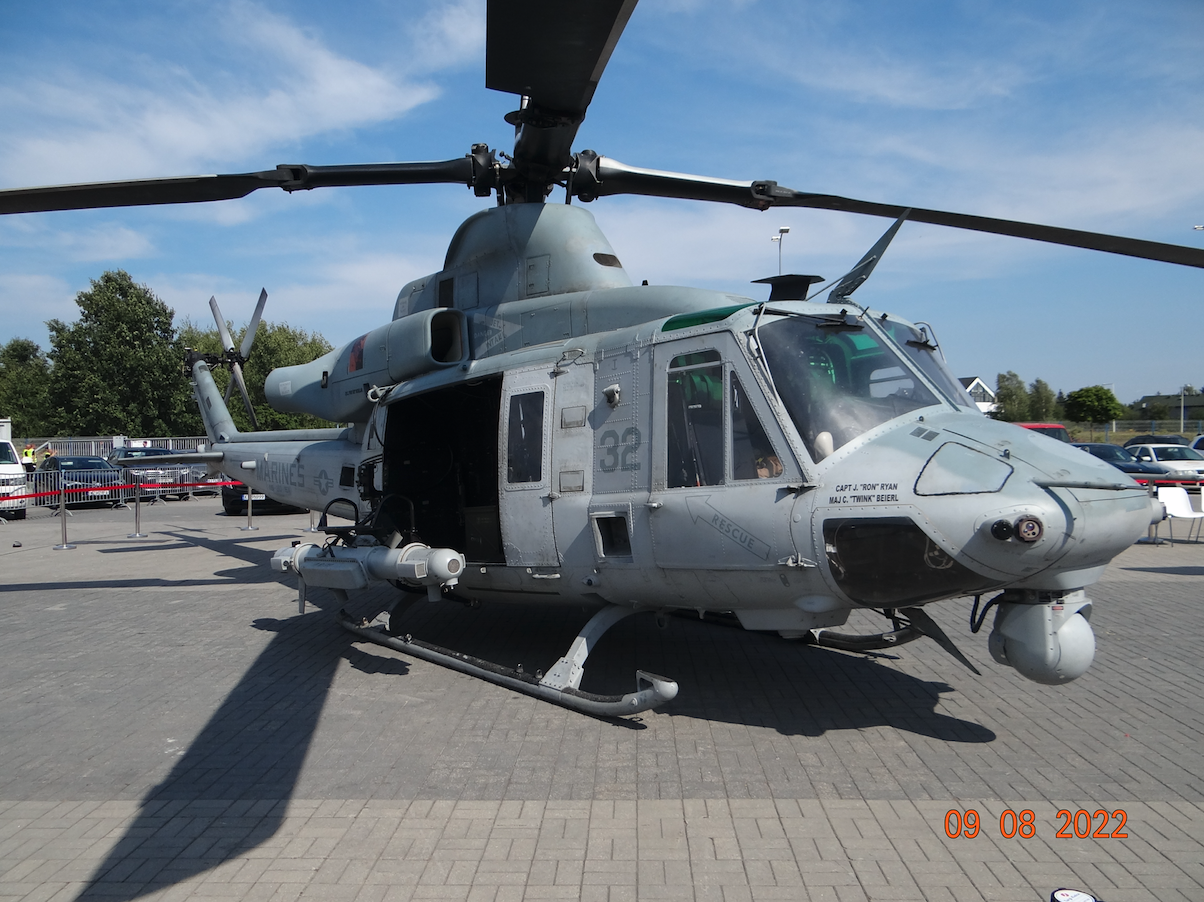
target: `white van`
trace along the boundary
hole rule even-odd
[[[0,515],[14,519],[24,519],[26,515],[26,502],[24,498],[9,500],[9,495],[25,495],[26,473],[19,456],[11,440],[11,420],[7,418],[0,418]]]

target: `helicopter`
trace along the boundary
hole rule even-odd
[[[388,322],[308,364],[276,369],[264,385],[271,406],[345,425],[325,429],[239,432],[227,408],[234,387],[248,400],[242,371],[267,299],[263,293],[238,348],[212,300],[224,352],[186,357],[209,444],[192,458],[277,499],[322,512],[327,539],[280,548],[270,566],[297,578],[300,611],[311,587],[345,595],[387,581],[402,593],[383,625],[341,616],[341,625],[362,638],[597,716],[637,713],[674,699],[679,685],[668,677],[638,670],[633,693],[602,697],[581,690],[586,661],[602,635],[627,615],[676,611],[734,618],[743,627],[838,648],[870,652],[928,636],[974,670],[924,608],[932,602],[974,596],[973,631],[995,612],[987,644],[994,660],[1037,682],[1060,685],[1084,674],[1095,657],[1088,586],[1164,512],[1134,481],[1068,445],[983,416],[948,369],[931,327],[862,306],[853,299],[905,222],[922,222],[1203,268],[1204,250],[1083,231],[801,191],[767,180],[744,182],[630,166],[572,144],[636,0],[608,0],[574,8],[546,0],[489,0],[485,87],[517,96],[510,152],[475,144],[462,156],[442,161],[322,166],[287,164],[259,172],[0,190],[0,213],[233,200],[270,186],[289,192],[348,185],[458,184],[498,203],[471,216],[454,232],[441,270],[404,285]],[[813,274],[770,277],[768,301],[712,290],[635,283],[585,205],[621,194],[732,204],[756,210],[793,207],[860,213],[892,220],[881,239],[843,276],[829,284]],[[499,603],[534,600],[596,609],[559,661],[534,674],[467,657],[404,634],[404,610],[421,602]],[[882,614],[883,632],[856,636],[838,631],[858,608]],[[224,395],[212,375],[218,366],[232,373]]]

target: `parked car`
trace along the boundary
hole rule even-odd
[[[1135,445],[1168,444],[1175,444],[1186,445],[1187,441],[1184,437],[1175,434],[1157,435],[1148,434],[1135,436],[1124,443],[1124,447],[1131,447]]]
[[[1070,442],[1071,438],[1065,426],[1057,423],[1034,423],[1020,422],[1015,425],[1040,433],[1064,442]]]
[[[111,504],[123,503],[130,495],[130,491],[119,488],[123,483],[123,471],[100,457],[90,456],[50,456],[41,461],[32,478],[34,492],[59,492],[65,488],[67,492],[65,502],[67,506],[102,503]],[[58,495],[36,498],[35,505],[57,507],[60,502]]]
[[[246,513],[249,488],[244,484],[223,475],[222,481],[234,483],[230,485],[222,485],[221,491],[223,511],[230,516],[238,516]],[[255,492],[250,495],[254,512],[273,512],[288,513],[304,512],[308,509],[282,502],[259,492]]]
[[[26,492],[26,473],[16,449],[7,437],[7,420],[5,420],[5,434],[0,436],[0,516],[9,517],[13,519],[24,519],[26,515],[26,502],[23,497],[10,500],[10,496],[23,496]]]
[[[180,485],[190,481],[191,466],[186,464],[176,465],[154,464],[138,466],[138,459],[153,456],[168,456],[174,453],[171,449],[159,447],[132,447],[124,446],[113,449],[106,458],[108,462],[120,468],[126,469],[135,474],[142,485],[150,487],[142,490],[142,495],[174,495],[180,498],[187,497],[189,489]]]
[[[1204,434],[1196,436],[1190,444],[1190,447],[1196,450],[1200,450],[1204,449]]]
[[[1166,467],[1158,463],[1140,461],[1126,448],[1108,443],[1073,443],[1075,447],[1085,451],[1130,475],[1139,482],[1147,482],[1151,477],[1164,476],[1170,472]]]
[[[1143,444],[1139,445],[1126,446],[1139,461],[1159,464],[1167,468],[1169,475],[1177,479],[1194,481],[1204,479],[1204,455],[1184,444]]]

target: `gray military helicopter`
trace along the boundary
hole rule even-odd
[[[211,445],[196,458],[278,499],[323,512],[326,541],[280,548],[271,566],[298,577],[302,612],[308,586],[348,593],[387,580],[404,593],[385,624],[342,619],[359,636],[594,715],[634,714],[675,697],[675,681],[640,671],[632,694],[601,697],[580,690],[586,660],[601,635],[622,618],[641,611],[732,614],[744,628],[864,651],[929,636],[972,668],[922,607],[930,602],[974,595],[973,631],[995,610],[988,646],[995,660],[1040,683],[1063,683],[1084,674],[1095,654],[1086,587],[1164,513],[1132,479],[1065,444],[983,416],[947,368],[931,327],[865,308],[852,298],[907,219],[1204,268],[1203,250],[1087,232],[797,191],[770,181],[740,182],[632,167],[571,144],[636,0],[569,5],[547,0],[489,0],[486,86],[519,96],[513,150],[503,155],[482,144],[449,161],[336,166],[285,165],[259,172],[0,191],[0,213],[235,199],[267,186],[296,191],[328,186],[460,183],[498,204],[465,220],[452,238],[442,270],[403,286],[389,322],[309,364],[273,370],[264,388],[272,406],[348,425],[322,430],[239,432],[211,371],[226,365],[245,399],[242,370],[265,298],[237,350],[214,303],[225,353],[189,355],[187,363]],[[759,210],[785,206],[857,212],[895,220],[877,244],[828,290],[810,274],[772,277],[767,301],[698,289],[634,284],[583,203],[620,193],[736,204]],[[564,655],[544,672],[524,673],[401,636],[400,615],[414,601],[450,599],[473,603],[539,600],[598,608]],[[868,637],[837,632],[855,608],[880,611],[885,629]]]

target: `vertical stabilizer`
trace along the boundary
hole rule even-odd
[[[231,441],[238,433],[228,409],[212,375],[208,364],[202,360],[194,363],[192,367],[192,384],[206,432],[211,444]]]

